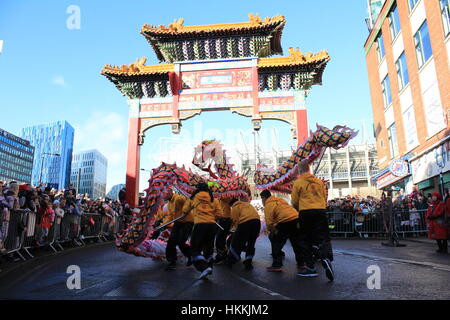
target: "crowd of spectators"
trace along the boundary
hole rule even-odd
[[[62,219],[66,218],[77,228],[83,228],[80,225],[80,216],[86,213],[103,215],[111,225],[131,214],[129,206],[124,202],[124,190],[121,190],[120,199],[115,201],[107,198],[89,199],[88,194],[77,194],[76,189],[71,185],[66,189],[56,190],[49,187],[41,186],[34,187],[29,184],[19,184],[14,181],[7,183],[0,181],[0,254],[6,252],[5,241],[8,234],[9,224],[13,212],[20,209],[35,213],[36,217],[35,227],[36,229],[35,246],[38,247],[46,245],[47,238],[50,230],[54,223],[61,224]],[[21,222],[22,228],[25,228],[26,222]]]
[[[394,217],[397,230],[408,231],[413,231],[426,228],[425,214],[428,207],[432,200],[432,194],[421,191],[414,190],[411,194],[405,194],[396,191],[392,197],[385,193],[379,198],[369,196],[365,197],[351,196],[329,200],[327,208],[330,217],[337,225],[350,224],[350,219],[354,219],[355,226],[360,228],[364,225],[366,230],[369,225],[372,230],[382,230],[388,232],[390,222]],[[444,195],[444,199],[448,198],[448,188]]]

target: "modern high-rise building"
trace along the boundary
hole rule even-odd
[[[125,184],[117,184],[113,186],[106,195],[107,198],[114,200],[118,200],[119,198],[118,196],[121,189],[125,188]]]
[[[93,199],[97,199],[105,196],[106,192],[107,172],[107,160],[98,150],[87,150],[74,154],[72,160],[71,184],[72,184],[79,194],[88,194],[89,198]]]
[[[450,186],[450,156],[449,149],[450,133],[448,120],[450,104],[450,23],[449,0],[386,0],[382,1],[368,0],[370,16],[367,20],[370,33],[364,46],[367,64],[376,139],[376,144],[380,171],[374,176],[378,189],[403,189],[408,193],[412,191],[414,186],[426,192],[437,191]]]
[[[35,148],[32,178],[32,185],[44,184],[56,189],[67,188],[70,180],[71,165],[74,137],[74,128],[66,121],[55,122],[28,127],[21,130],[20,136],[24,139],[28,140]]]
[[[34,147],[30,143],[30,142],[20,138],[4,130],[0,129],[0,181],[10,182],[11,181],[15,181],[19,183],[31,183],[31,180],[33,165]]]

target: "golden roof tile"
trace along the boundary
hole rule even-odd
[[[207,25],[200,25],[184,26],[184,19],[180,18],[167,26],[161,25],[160,26],[144,25],[141,30],[142,34],[148,33],[158,35],[176,35],[194,33],[207,33],[221,31],[230,31],[247,30],[252,29],[257,30],[266,27],[274,26],[285,23],[285,17],[280,15],[272,17],[268,17],[261,19],[258,14],[254,15],[248,13],[249,21],[245,22],[235,23],[213,24]]]
[[[147,59],[143,56],[141,59],[137,59],[135,63],[132,63],[128,65],[121,65],[119,68],[118,66],[106,65],[101,72],[101,74],[108,75],[115,75],[130,76],[143,75],[160,74],[164,74],[170,72],[174,70],[174,65],[172,64],[148,65],[144,65]]]
[[[260,58],[258,61],[258,68],[273,68],[280,67],[295,66],[311,64],[323,62],[327,62],[331,59],[327,51],[324,50],[314,54],[310,53],[303,54],[299,49],[289,48],[289,56],[280,57],[276,57]]]

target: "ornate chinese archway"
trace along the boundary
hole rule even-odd
[[[278,119],[291,124],[293,136],[300,144],[308,137],[308,129],[305,99],[312,85],[321,84],[323,72],[330,58],[327,52],[323,51],[316,54],[302,54],[299,50],[289,49],[290,56],[278,57],[268,57],[274,54],[282,54],[280,40],[285,21],[283,16],[263,19],[249,14],[250,22],[230,24],[198,26],[184,26],[182,18],[166,27],[143,26],[141,32],[152,46],[160,60],[169,63],[158,65],[145,65],[146,59],[142,58],[129,65],[116,66],[106,65],[101,72],[128,98],[129,110],[129,129],[126,185],[127,191],[127,201],[132,207],[137,205],[139,178],[139,150],[144,141],[144,132],[151,127],[163,124],[171,124],[173,133],[180,133],[182,121],[197,115],[206,110],[228,110],[241,115],[252,118],[253,128],[258,131],[264,119]]]

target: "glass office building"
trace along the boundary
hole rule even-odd
[[[19,183],[31,183],[31,180],[33,165],[34,147],[30,143],[30,142],[20,138],[4,130],[0,129],[0,181],[10,182],[11,181],[16,181]]]
[[[72,164],[71,183],[77,191],[77,193],[84,194],[88,194],[89,198],[96,199],[105,197],[106,192],[107,172],[107,160],[98,150],[87,150],[74,154],[72,160]]]
[[[56,189],[67,188],[70,180],[71,165],[74,137],[74,128],[66,121],[57,121],[51,123],[43,124],[25,128],[21,130],[20,136],[25,139],[29,140],[31,144],[35,147],[34,160],[32,178],[32,185],[44,184]]]
[[[125,188],[125,184],[116,184],[110,189],[106,195],[107,198],[114,200],[118,200],[119,198],[119,193],[121,189]]]

